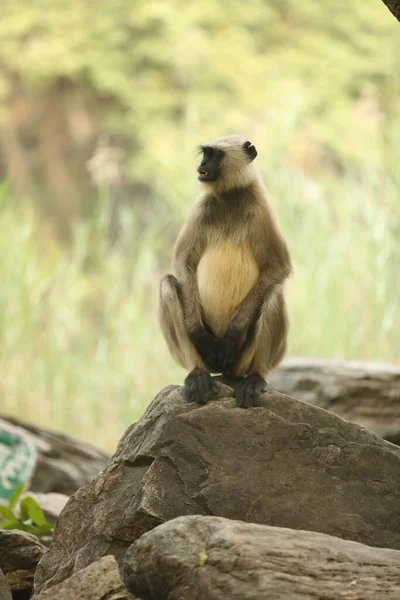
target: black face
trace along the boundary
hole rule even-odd
[[[221,163],[224,155],[223,151],[217,148],[209,146],[202,146],[201,150],[203,154],[203,158],[200,164],[197,169],[199,174],[198,179],[202,182],[213,182],[217,181],[220,177],[221,173]]]

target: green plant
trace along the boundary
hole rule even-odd
[[[0,506],[0,528],[6,530],[19,529],[34,534],[39,537],[42,541],[46,542],[49,538],[53,530],[53,524],[48,522],[41,507],[31,496],[27,496],[20,500],[20,498],[25,488],[25,484],[21,483],[15,490],[9,501],[8,506]],[[19,500],[19,517],[15,510]]]

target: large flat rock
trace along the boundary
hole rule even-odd
[[[121,565],[127,548],[145,532],[177,516],[195,514],[220,516],[250,522],[319,532],[357,541],[374,546],[400,548],[400,449],[374,434],[327,411],[280,394],[264,394],[260,399],[261,407],[245,410],[237,408],[230,389],[221,385],[218,399],[204,406],[184,403],[180,387],[169,387],[159,393],[138,423],[128,429],[108,465],[91,483],[74,494],[60,515],[54,534],[52,546],[39,565],[35,577],[35,590],[39,591],[52,586],[107,554],[113,554]]]
[[[129,589],[145,600],[168,600],[175,598],[182,600],[323,600],[398,600],[400,596],[400,551],[380,549],[318,533],[244,523],[216,517],[188,516],[172,520],[143,535],[128,551],[125,558],[125,580]]]
[[[393,364],[320,358],[292,357],[284,360],[270,376],[270,384],[275,390],[332,411],[342,417],[357,423],[373,431],[383,438],[400,445],[400,366]]]

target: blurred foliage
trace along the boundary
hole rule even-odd
[[[0,505],[0,529],[11,530],[19,529],[35,535],[45,544],[50,542],[54,526],[48,522],[43,510],[33,497],[27,496],[21,499],[23,493],[26,485],[22,482],[15,490],[12,495],[7,506]]]
[[[290,353],[399,361],[400,357],[397,299],[400,293],[400,174],[398,162],[400,131],[400,26],[381,2],[350,0],[282,0],[171,2],[61,0],[3,0],[0,24],[0,178],[9,181],[0,188],[0,388],[2,409],[71,432],[112,450],[124,427],[135,419],[162,385],[183,380],[183,372],[170,358],[157,325],[156,308],[160,275],[168,268],[174,238],[197,193],[195,144],[238,130],[249,136],[259,149],[258,163],[263,172],[294,257],[295,275],[289,287],[291,324]]]
[[[377,134],[382,119],[398,110],[400,43],[398,24],[381,2],[361,3],[357,0],[309,0],[306,4],[290,0],[255,0],[249,4],[234,0],[227,5],[223,0],[181,1],[109,1],[72,0],[67,3],[60,0],[3,0],[0,27],[0,51],[2,110],[5,120],[12,114],[20,129],[25,125],[29,130],[29,144],[37,151],[50,144],[44,162],[59,152],[61,161],[67,162],[65,155],[84,147],[83,154],[91,151],[99,132],[108,132],[127,152],[128,179],[150,185],[152,193],[172,182],[178,189],[187,190],[187,180],[181,173],[189,164],[185,157],[197,142],[230,130],[246,130],[259,142],[268,137],[276,119],[293,119],[293,150],[299,160],[310,164],[329,161],[340,168],[378,159],[382,141]],[[52,142],[43,139],[46,122]],[[64,139],[59,149],[54,139],[57,135]],[[82,206],[72,206],[72,215],[82,210]],[[87,204],[87,191],[85,187],[81,204]],[[63,178],[61,173],[53,172],[53,178]],[[80,193],[71,185],[70,195]]]

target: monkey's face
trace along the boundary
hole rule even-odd
[[[224,155],[224,151],[218,148],[211,146],[201,146],[202,156],[202,160],[197,169],[199,174],[198,179],[202,182],[214,182],[221,178],[221,165]]]
[[[243,142],[232,135],[233,139],[229,137],[217,140],[218,144],[204,145],[199,146],[198,148],[202,156],[201,162],[197,169],[199,174],[198,178],[201,182],[208,183],[213,183],[224,179],[229,180],[233,173],[236,177],[241,174],[243,174],[247,167],[257,156],[257,151],[255,147],[251,142],[247,140]]]

